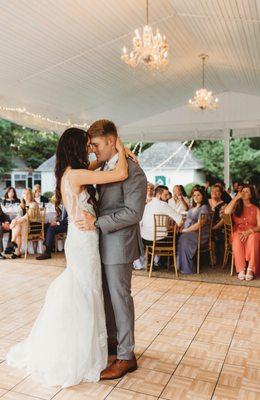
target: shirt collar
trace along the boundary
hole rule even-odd
[[[110,160],[106,162],[106,166],[107,166],[109,170],[114,169],[117,163],[119,158],[119,154],[117,152]]]

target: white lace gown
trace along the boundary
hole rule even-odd
[[[74,222],[81,217],[82,210],[94,212],[93,208],[88,202],[88,196],[84,190],[78,195],[72,192],[68,178],[67,172],[62,179],[63,191],[65,195],[64,201],[69,217],[68,233],[65,248],[67,267],[51,284],[47,292],[44,305],[34,324],[28,338],[14,346],[7,355],[7,363],[12,366],[20,368],[26,368],[30,374],[37,374],[46,386],[59,386],[63,388],[75,385],[83,381],[95,382],[99,380],[101,371],[107,366],[107,338],[102,288],[101,266],[97,231],[89,231],[83,232],[77,229]]]

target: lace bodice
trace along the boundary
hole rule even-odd
[[[86,211],[90,213],[95,216],[95,211],[93,205],[89,203],[90,196],[87,191],[88,190],[83,189],[79,194],[75,193],[72,188],[69,180],[70,170],[63,175],[62,182],[61,181],[62,197],[63,203],[68,214],[69,221],[75,222],[82,219],[82,211]]]

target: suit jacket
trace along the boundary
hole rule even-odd
[[[100,245],[101,259],[104,264],[128,264],[139,258],[143,251],[143,246],[140,231],[139,223],[142,218],[144,210],[146,197],[147,180],[145,174],[138,164],[128,159],[128,169],[129,176],[125,181],[106,184],[102,185],[98,185],[97,189],[99,194],[99,199],[98,203],[99,209],[99,214],[98,221],[100,228]]]

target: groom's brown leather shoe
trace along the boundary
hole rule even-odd
[[[134,372],[137,368],[137,362],[135,357],[131,360],[124,360],[116,359],[111,365],[101,372],[100,379],[103,380],[117,379],[122,377],[129,372]]]

